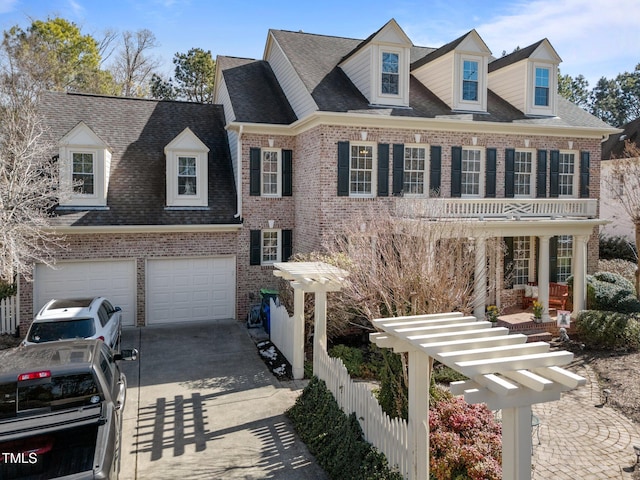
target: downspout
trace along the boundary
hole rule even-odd
[[[239,126],[236,149],[237,149],[236,170],[237,199],[237,211],[233,218],[239,218],[242,214],[242,141],[243,125]]]

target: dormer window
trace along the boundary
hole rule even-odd
[[[106,207],[111,156],[111,152],[105,142],[100,139],[85,123],[81,122],[64,136],[59,142],[59,159],[60,197],[59,208],[99,208]]]
[[[535,67],[535,93],[534,102],[535,106],[549,107],[549,68]]]
[[[399,95],[399,54],[397,53],[382,51],[382,70],[381,87],[382,85],[381,93],[386,94]]]
[[[208,206],[208,156],[209,150],[190,129],[187,128],[165,147],[166,163],[166,207],[178,207],[183,208]]]
[[[466,101],[478,101],[478,61],[464,60],[463,65],[462,99]]]

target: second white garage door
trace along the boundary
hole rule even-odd
[[[147,300],[146,307],[148,324],[174,323],[186,321],[235,318],[235,300],[236,282],[235,257],[199,257],[201,258],[171,259],[149,259],[146,266],[147,286]]]

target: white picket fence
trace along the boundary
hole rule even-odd
[[[337,358],[332,358],[325,352],[321,352],[318,363],[319,371],[313,373],[324,381],[343,411],[348,414],[355,412],[364,434],[365,439],[385,455],[391,467],[397,469],[405,478],[409,477],[408,425],[406,421],[398,418],[392,419],[383,411],[373,394],[366,384],[352,381],[342,361]]]
[[[17,296],[15,295],[0,300],[0,334],[14,334],[16,330],[18,317],[18,305]]]
[[[409,465],[408,438],[408,425],[406,421],[401,419],[392,419],[383,411],[374,395],[366,384],[353,381],[342,361],[337,358],[331,358],[326,351],[321,351],[319,360],[318,370],[313,373],[324,381],[342,410],[347,414],[355,413],[363,431],[365,439],[373,445],[386,456],[390,466],[397,469],[404,477],[408,479]],[[287,359],[292,363],[294,346],[293,337],[293,317],[290,317],[285,307],[281,305],[276,305],[271,299],[270,308],[270,336],[271,340]]]

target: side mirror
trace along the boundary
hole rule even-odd
[[[118,361],[122,360],[127,361],[136,361],[138,358],[139,353],[137,349],[123,349],[118,353],[114,354],[113,359],[114,357],[114,361]]]
[[[119,312],[122,311],[121,307],[117,306],[115,306],[114,309],[115,312]]]

